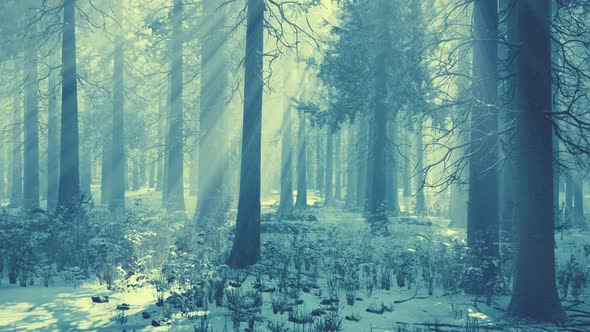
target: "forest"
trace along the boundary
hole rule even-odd
[[[590,0],[0,0],[0,331],[124,331],[263,332],[590,331],[590,213],[583,208],[590,205]]]

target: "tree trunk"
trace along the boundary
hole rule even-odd
[[[334,200],[333,191],[334,176],[333,171],[333,140],[334,134],[331,128],[327,128],[326,151],[326,159],[325,180],[324,178],[325,186],[325,193],[324,197],[325,205],[329,206],[333,205],[333,198]]]
[[[169,108],[170,102],[169,97],[166,104],[165,119],[164,123],[165,123],[164,129],[165,131],[164,139],[163,158],[163,169],[162,176],[163,174],[162,183],[162,207],[166,209],[168,198],[169,192],[168,188],[169,168],[169,164],[170,144],[169,140],[170,136],[169,134],[170,128],[170,115]],[[171,84],[169,84],[170,89]]]
[[[500,85],[501,89],[500,101],[502,102],[499,120],[501,130],[506,132],[500,138],[500,160],[503,160],[499,181],[500,199],[499,203],[500,211],[500,221],[501,241],[505,243],[510,244],[512,240],[514,199],[513,186],[513,163],[511,150],[514,144],[512,140],[514,132],[509,130],[515,119],[512,111],[514,108],[514,89],[512,85],[512,80],[504,78]],[[515,45],[514,34],[508,30],[509,26],[508,22],[513,19],[512,12],[513,4],[515,0],[502,0],[500,3],[501,7],[500,12],[505,14],[500,21],[503,34],[507,40],[507,45],[501,45],[500,52],[501,56],[501,60],[504,65],[502,69],[502,76],[509,77],[514,70],[513,58],[515,53],[510,45]]]
[[[411,167],[410,163],[411,149],[411,145],[409,133],[408,129],[403,129],[403,134],[404,154],[402,164],[403,162],[402,171],[402,177],[403,197],[407,200],[411,195],[411,181],[410,183],[411,175]]]
[[[375,61],[375,100],[373,112],[372,126],[373,130],[372,137],[370,141],[371,147],[371,155],[369,167],[372,178],[368,206],[369,221],[377,223],[384,223],[386,220],[386,187],[387,131],[387,117],[388,109],[387,105],[388,85],[388,58],[391,53],[390,47],[391,39],[388,29],[388,21],[385,14],[387,10],[386,0],[380,0],[377,9],[377,33],[379,40],[377,54]]]
[[[565,215],[566,223],[570,222],[570,227],[573,220],[574,200],[574,184],[572,176],[573,176],[573,171],[567,171],[565,177],[566,177],[565,206]]]
[[[163,193],[164,173],[164,165],[166,158],[166,149],[165,138],[166,134],[165,125],[164,125],[167,121],[166,119],[165,108],[162,101],[158,101],[158,114],[159,118],[158,125],[158,152],[156,162],[157,164],[156,187],[155,191]]]
[[[227,263],[231,268],[242,268],[256,263],[260,254],[260,196],[261,162],[261,128],[263,85],[263,47],[264,17],[265,5],[263,0],[248,0],[247,7],[246,54],[244,64],[245,68],[244,85],[244,108],[241,161],[239,199],[235,235],[232,248]]]
[[[498,95],[498,45],[497,41],[498,31],[498,14],[497,1],[478,0],[474,2],[473,23],[473,35],[474,39],[473,56],[473,80],[472,84],[474,103],[472,107],[471,118],[470,169],[467,238],[468,245],[474,249],[481,265],[483,281],[483,286],[470,290],[488,295],[493,293],[494,286],[497,270],[493,262],[499,257],[499,196],[497,166],[498,157],[497,140],[498,115],[495,106]]]
[[[586,229],[588,225],[587,224],[584,215],[584,204],[583,181],[583,177],[579,172],[575,172],[572,180],[573,184],[573,197],[574,195],[573,204],[573,223],[576,228]]]
[[[58,135],[58,114],[57,109],[55,73],[52,70],[49,75],[49,89],[47,135],[48,137],[47,150],[47,210],[50,214],[55,211],[57,205],[59,174],[59,158]]]
[[[468,165],[458,165],[457,169],[452,171],[459,172],[458,177],[459,177],[451,186],[451,192],[449,212],[451,220],[449,227],[466,229],[467,225],[468,193],[469,167]],[[459,160],[467,158],[465,148],[461,147],[468,141],[466,137],[468,135],[468,131],[462,127],[468,127],[468,125],[460,123],[455,146],[460,147],[455,152],[451,164],[457,163]]]
[[[22,113],[20,99],[18,91],[16,89],[13,99],[13,106],[12,151],[11,185],[10,204],[13,207],[22,207],[23,199],[23,171],[22,132]]]
[[[359,117],[357,121],[358,125],[357,153],[358,169],[357,183],[356,202],[357,206],[363,211],[366,205],[367,181],[367,174],[368,148],[368,135],[369,129],[368,120],[364,117]]]
[[[387,209],[392,215],[397,216],[400,210],[398,196],[398,164],[397,160],[398,152],[397,141],[398,143],[397,126],[395,118],[387,121],[387,125],[390,128],[387,133],[389,138],[387,143],[386,176],[386,202]]]
[[[39,125],[38,92],[39,85],[38,78],[38,70],[37,47],[35,37],[29,37],[27,41],[27,47],[24,64],[25,80],[24,147],[24,169],[23,210],[30,211],[39,208]],[[34,36],[37,32],[37,23],[30,24],[29,32]]]
[[[342,200],[342,160],[341,155],[342,155],[341,151],[342,149],[341,144],[342,136],[342,132],[339,130],[336,134],[335,148],[334,159],[334,166],[335,164],[334,171],[335,178],[334,185],[334,198],[337,202]]]
[[[517,0],[513,9],[514,21],[511,29],[519,46],[516,59],[515,85],[516,119],[515,152],[514,156],[515,210],[514,218],[517,238],[516,245],[515,269],[512,296],[507,312],[512,316],[537,321],[564,322],[567,318],[559,300],[555,279],[554,228],[553,199],[552,123],[547,114],[552,111],[551,58],[551,37],[550,24],[551,0]]]
[[[291,112],[290,102],[287,96],[285,96],[285,111],[282,122],[281,155],[281,164],[280,189],[279,214],[288,215],[292,214],[293,206],[293,178],[292,169],[293,171],[292,158],[293,154],[292,149],[293,144],[292,139]]]
[[[127,169],[126,167],[124,122],[125,118],[124,113],[125,100],[124,89],[124,51],[122,45],[122,41],[118,40],[114,50],[113,103],[111,150],[111,164],[110,177],[111,175],[110,186],[111,192],[109,196],[110,200],[109,207],[110,211],[125,210],[126,173]]]
[[[111,179],[112,175],[111,172],[113,163],[112,162],[112,140],[113,136],[112,131],[113,126],[112,123],[112,112],[107,111],[105,106],[104,115],[105,120],[102,126],[102,147],[101,170],[101,202],[104,206],[108,206],[111,200],[110,196],[112,191],[111,184]]]
[[[132,163],[132,190],[137,192],[140,188],[140,164],[137,155],[137,150],[134,155],[131,159]]]
[[[156,163],[152,156],[150,156],[149,161],[148,181],[148,188],[154,188],[155,184],[155,183]]]
[[[87,129],[85,129],[83,135],[87,137],[83,138],[82,149],[80,156],[80,184],[81,192],[85,198],[91,198],[91,188],[92,176],[91,172],[92,162],[91,150],[87,141],[88,139],[87,134]]]
[[[146,186],[147,173],[146,168],[147,167],[146,163],[146,159],[144,150],[141,150],[139,154],[139,186],[140,188]]]
[[[325,156],[323,147],[324,147],[323,143],[322,130],[318,126],[316,133],[316,189],[321,197],[324,193],[324,185],[325,179],[324,170],[325,172],[324,165],[324,156]]]
[[[426,213],[426,208],[424,192],[425,180],[423,161],[424,154],[423,143],[423,126],[422,119],[418,117],[416,126],[415,139],[416,140],[415,145],[416,164],[415,185],[416,190],[415,199],[415,211],[414,211],[416,215],[422,215]]]
[[[358,127],[351,124],[348,126],[347,139],[347,151],[346,174],[347,182],[346,189],[345,206],[352,209],[355,205],[356,200],[357,180],[358,172],[357,174],[358,164],[356,147],[359,142],[355,142],[355,131]]]
[[[170,113],[169,120],[170,122],[168,136],[169,145],[167,181],[167,189],[168,193],[166,201],[166,209],[170,212],[181,211],[185,210],[184,196],[183,147],[183,103],[182,99],[183,91],[183,32],[182,28],[183,16],[183,5],[182,0],[173,0],[172,20],[173,22],[173,34],[171,46],[171,60],[170,79],[171,83],[170,98]]]
[[[6,196],[6,178],[5,174],[7,162],[6,153],[7,144],[2,144],[0,147],[0,197],[3,198]]]
[[[303,112],[299,114],[299,120],[297,150],[297,196],[295,206],[296,209],[303,209],[307,208],[307,148],[306,119],[305,115]]]
[[[64,0],[63,11],[62,66],[62,102],[61,123],[60,156],[60,173],[57,211],[61,212],[67,209],[73,208],[79,204],[80,200],[79,152],[78,106],[77,91],[76,48],[75,23],[75,0]]]

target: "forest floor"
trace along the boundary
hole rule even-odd
[[[344,289],[337,291],[341,301],[337,304],[339,316],[348,318],[342,320],[342,331],[362,332],[367,331],[498,331],[590,331],[590,294],[586,288],[577,299],[562,302],[573,322],[566,327],[525,325],[508,320],[504,315],[510,296],[495,296],[489,301],[485,298],[457,292],[450,293],[438,287],[431,287],[432,295],[415,275],[414,288],[397,287],[395,277],[389,290],[379,289],[370,290],[360,289],[356,292],[354,305],[346,305]],[[112,292],[96,281],[86,281],[77,286],[57,284],[49,287],[37,286],[23,288],[8,284],[5,278],[0,285],[0,331],[194,331],[193,322],[175,312],[168,326],[151,327],[151,320],[161,315],[162,308],[156,305],[156,289],[151,285]],[[437,218],[410,218],[393,220],[388,235],[374,236],[360,213],[336,208],[322,207],[309,209],[318,221],[280,221],[288,227],[303,229],[309,241],[320,243],[324,247],[340,250],[364,248],[376,253],[393,249],[398,252],[422,250],[433,250],[438,245],[450,247],[453,241],[462,242],[464,235],[460,230],[448,228],[448,220]],[[590,242],[590,232],[567,231],[556,235],[558,264],[565,264],[571,255],[582,255],[583,246]],[[329,276],[321,274],[317,280],[319,288],[299,294],[306,312],[326,307],[319,303],[326,298],[330,285]],[[209,332],[232,331],[232,323],[228,309],[210,305]],[[273,294],[263,293],[262,319],[268,321],[287,321],[287,315],[273,314]],[[283,243],[297,241],[292,234],[278,230],[262,233],[262,243],[272,242]],[[159,198],[155,192],[143,192],[130,195],[129,199],[139,204],[151,204]],[[294,331],[314,331],[313,327],[289,322],[285,326]],[[274,211],[274,198],[263,202],[263,214]],[[129,304],[125,321],[121,322],[121,311],[115,307],[123,303]],[[91,296],[109,296],[109,303],[92,303]],[[268,331],[264,322],[255,331]],[[377,309],[378,313],[366,312],[370,308]],[[188,211],[195,204],[191,201],[188,205]]]

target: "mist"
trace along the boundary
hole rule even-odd
[[[590,141],[590,7],[586,0],[127,0],[3,0],[0,5],[0,270],[0,331],[137,331],[142,330],[286,332],[381,331],[582,330],[590,324],[589,265]]]

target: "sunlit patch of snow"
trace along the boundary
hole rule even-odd
[[[472,318],[476,318],[480,320],[487,320],[489,317],[483,313],[474,311],[472,308],[467,308],[468,316]]]

